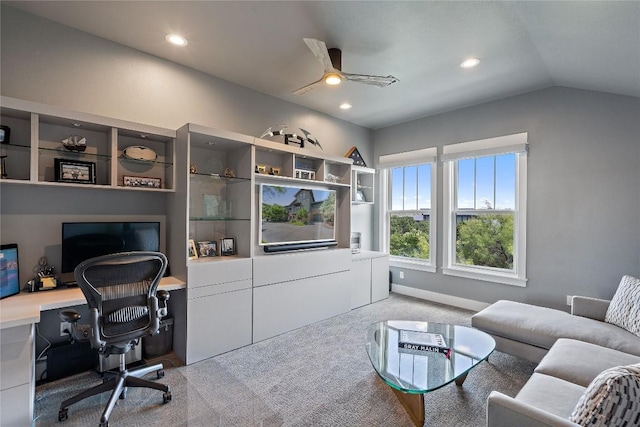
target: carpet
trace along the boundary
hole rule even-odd
[[[162,393],[152,390],[130,389],[126,400],[120,400],[110,419],[110,426],[260,426],[413,426],[412,422],[389,387],[380,380],[370,364],[364,345],[364,331],[369,324],[382,320],[420,320],[469,326],[474,312],[392,293],[388,299],[349,312],[185,367],[173,354],[150,361],[164,363],[166,375],[160,381],[171,386],[173,400],[166,405],[162,405]],[[514,397],[533,372],[536,364],[496,351],[484,362],[470,372],[462,387],[450,384],[425,396],[426,426],[483,426],[485,422],[486,398],[493,389]],[[47,426],[57,423],[58,406],[60,402],[80,391],[101,381],[100,375],[91,371],[36,387],[35,426]],[[59,426],[65,427],[97,425],[109,395],[103,394],[69,407],[69,419]]]

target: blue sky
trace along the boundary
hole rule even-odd
[[[457,195],[458,209],[485,209],[488,202],[492,208],[501,209],[515,209],[516,159],[516,154],[503,154],[505,155],[483,157],[458,161],[458,182]],[[414,210],[431,208],[431,165],[422,165],[399,168],[393,168],[392,173],[392,210]]]

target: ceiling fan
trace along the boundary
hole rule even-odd
[[[298,95],[304,94],[323,82],[330,85],[335,85],[340,84],[343,80],[347,80],[376,86],[381,87],[385,87],[400,80],[391,75],[387,76],[382,76],[344,73],[341,69],[341,50],[336,48],[328,49],[323,41],[304,37],[304,41],[316,57],[324,66],[324,74],[322,78],[317,81],[302,87],[294,91],[293,94]]]

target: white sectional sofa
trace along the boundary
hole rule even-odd
[[[640,334],[636,334],[637,323],[640,318],[640,280],[625,275],[622,282],[632,282],[624,296],[616,294],[613,298],[626,309],[623,319],[630,330],[605,321],[611,301],[584,297],[573,297],[571,314],[557,310],[509,301],[498,301],[472,317],[472,326],[489,333],[496,341],[497,350],[539,363],[530,379],[514,398],[495,391],[489,395],[487,403],[487,427],[594,426],[640,426]]]

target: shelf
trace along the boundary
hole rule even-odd
[[[218,174],[212,174],[194,173],[196,174],[191,173],[190,176],[191,179],[200,179],[204,181],[218,181],[222,183],[227,183],[231,184],[245,182],[249,182],[251,178],[234,177],[230,177],[222,176]]]
[[[358,166],[352,166],[352,175],[353,189],[351,197],[352,199],[352,204],[357,205],[374,204],[375,186],[375,169]]]
[[[3,124],[10,128],[10,143],[0,145],[0,154],[9,156],[5,161],[8,178],[5,182],[12,182],[80,188],[121,189],[129,191],[174,191],[174,179],[175,131],[131,122],[94,115],[7,97],[1,97],[0,118]],[[56,159],[91,162],[95,164],[95,184],[58,182],[55,173]],[[121,156],[123,149],[133,145],[147,145],[157,153],[158,157],[154,162],[142,162]],[[141,187],[124,187],[124,176],[159,179],[163,188]],[[85,151],[74,151],[64,148],[62,140],[75,135],[86,138]]]
[[[264,174],[256,174],[256,181],[260,181],[274,183],[280,182],[284,185],[291,184],[309,184],[324,185],[328,186],[349,188],[351,186],[349,184],[337,183],[333,182],[316,180],[296,178],[285,176],[272,175]]]
[[[204,216],[206,217],[189,217],[189,221],[249,221],[252,219],[248,218],[241,218],[219,217],[208,217]]]

